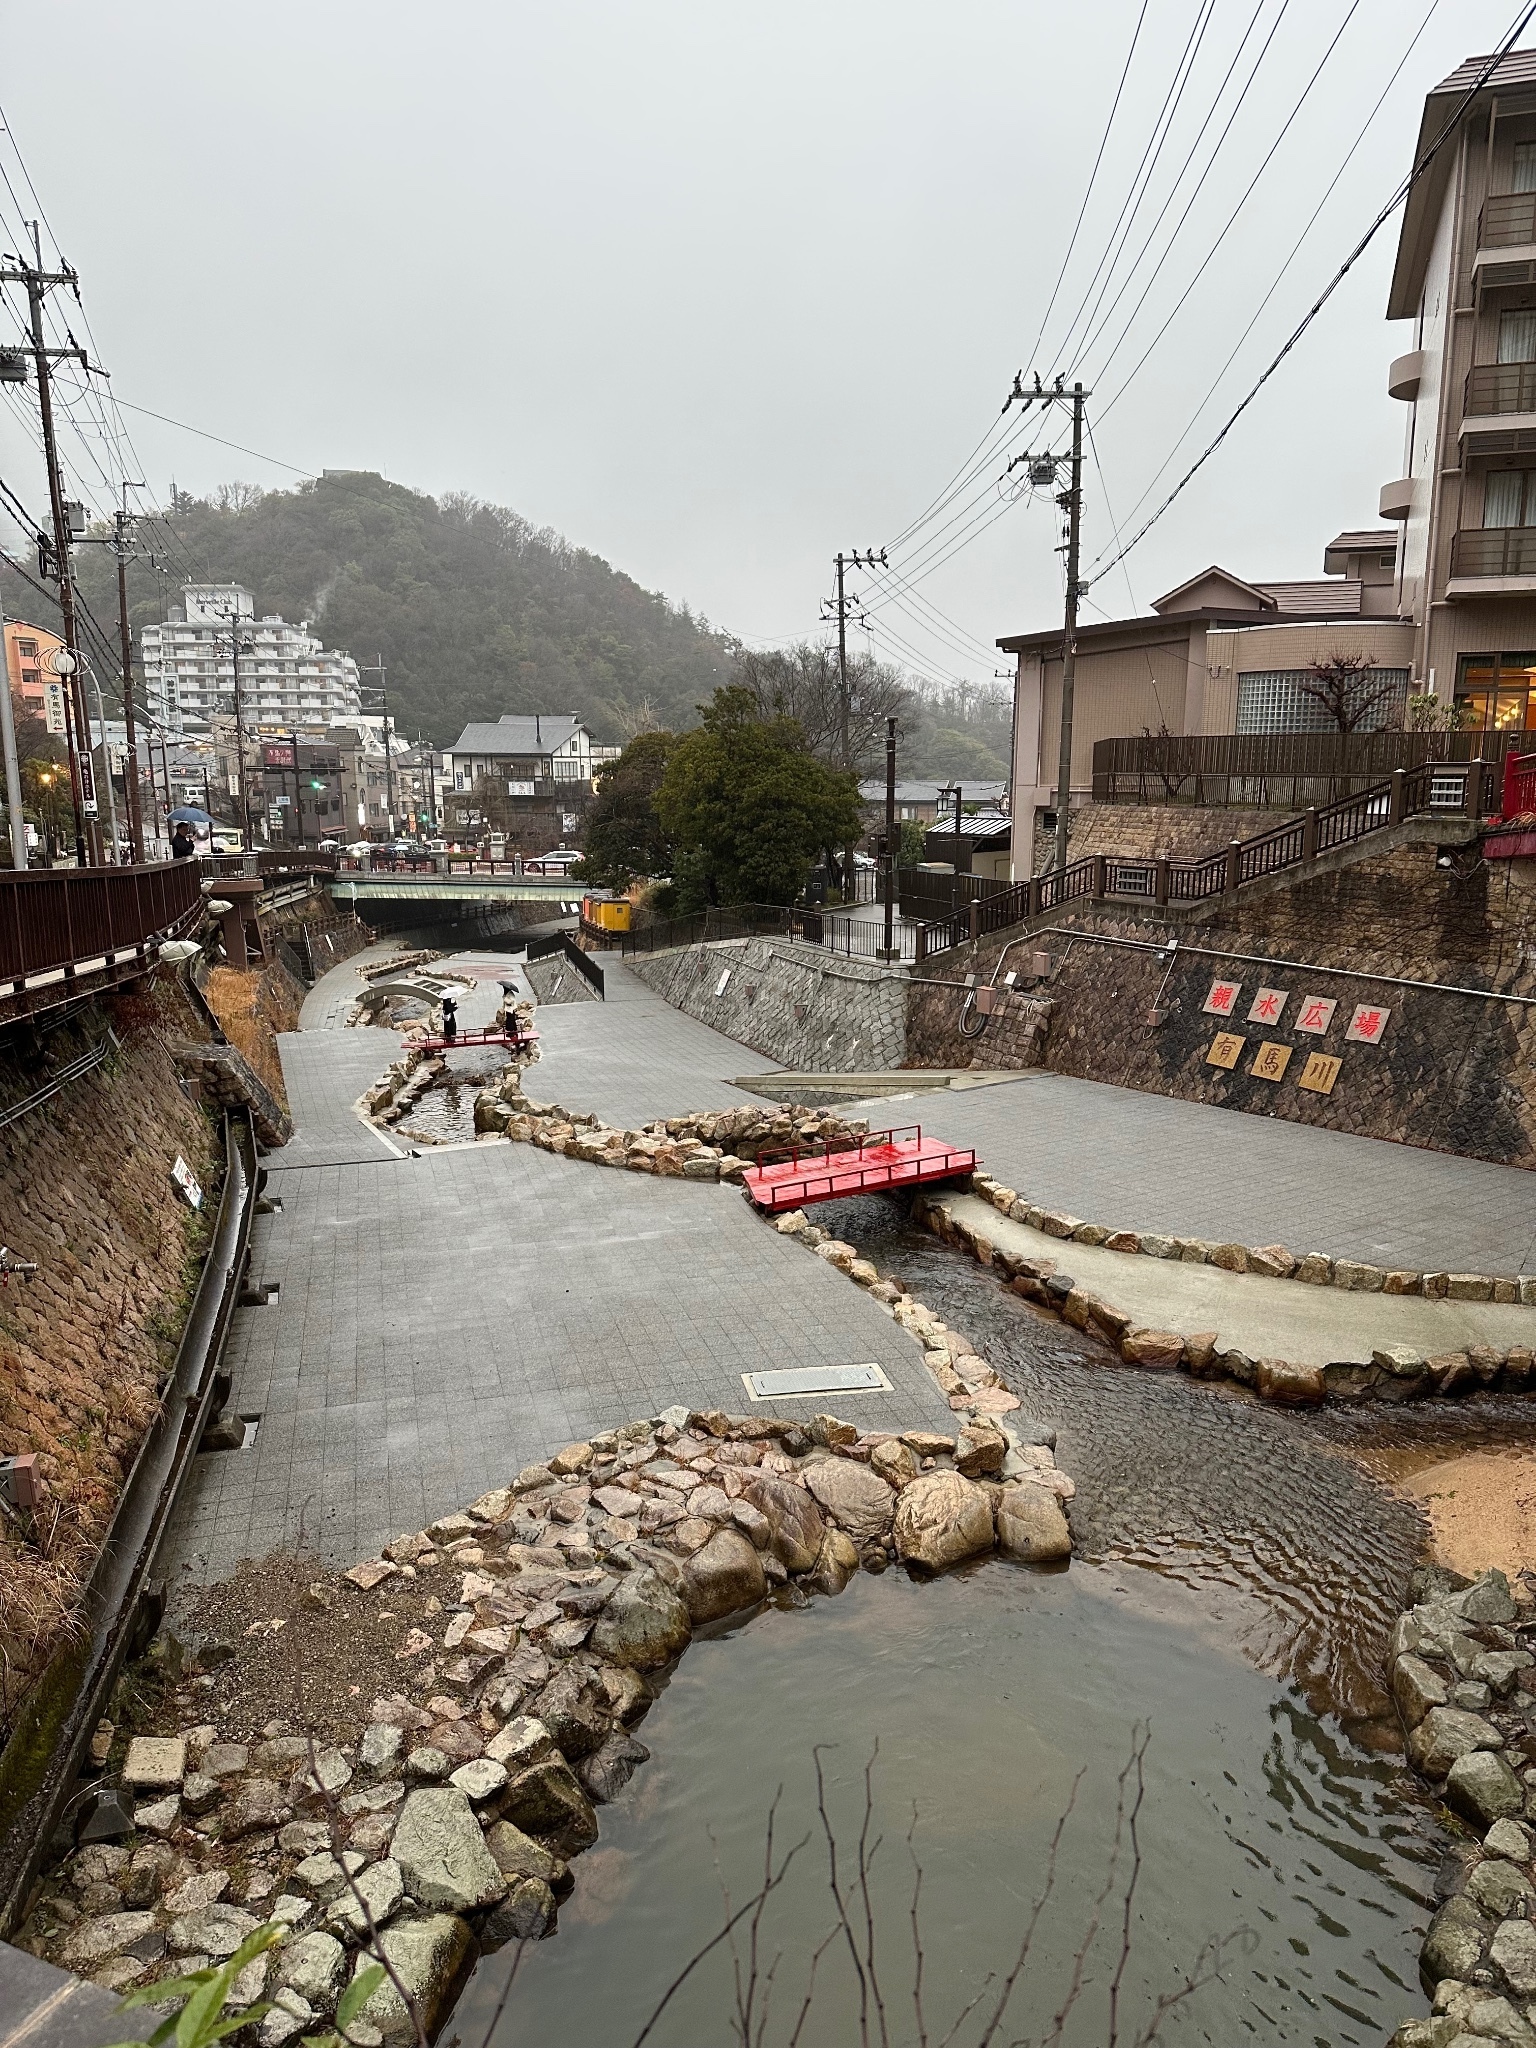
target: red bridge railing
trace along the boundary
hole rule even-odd
[[[203,902],[200,863],[191,859],[162,864],[78,870],[54,870],[0,873],[0,999],[22,992],[36,977],[61,974],[69,980],[82,970],[115,966],[121,958],[143,956],[149,947],[190,927],[200,916]]]

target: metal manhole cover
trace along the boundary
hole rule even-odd
[[[892,1383],[879,1365],[871,1363],[845,1367],[818,1367],[745,1373],[741,1376],[749,1398],[755,1401],[879,1390],[892,1391]]]

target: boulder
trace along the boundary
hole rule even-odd
[[[274,1830],[289,1820],[290,1812],[280,1786],[271,1779],[259,1777],[246,1780],[239,1784],[224,1812],[222,1834],[226,1840],[244,1834]]]
[[[318,1930],[292,1937],[282,1948],[278,1957],[277,1989],[290,1989],[314,2005],[329,2005],[341,1980],[344,1957],[342,1943],[331,1935]]]
[[[615,1730],[594,1753],[588,1756],[581,1765],[578,1775],[594,1804],[606,1803],[618,1796],[640,1763],[647,1761],[651,1753],[643,1744],[622,1730]]]
[[[916,1477],[920,1469],[919,1459],[913,1449],[898,1437],[875,1445],[871,1453],[871,1466],[889,1485],[898,1490]]]
[[[488,1849],[468,1799],[457,1787],[441,1786],[414,1790],[404,1801],[392,1840],[392,1850],[406,1890],[421,1905],[465,1913],[496,1902],[505,1892],[505,1881]]]
[[[236,1906],[222,1902],[173,1920],[167,1932],[168,1947],[180,1955],[202,1954],[220,1960],[234,1954],[246,1938],[261,1924],[253,1915]]]
[[[835,1595],[842,1591],[859,1567],[859,1555],[850,1538],[835,1526],[827,1530],[809,1578],[811,1585],[824,1593]]]
[[[1266,1358],[1256,1361],[1254,1384],[1261,1397],[1285,1405],[1318,1405],[1325,1397],[1324,1368],[1320,1365]]]
[[[474,1955],[474,1939],[466,1922],[452,1914],[438,1914],[396,1922],[379,1938],[382,1953],[415,2002],[427,2039],[433,2039],[450,2011]],[[386,2044],[411,2044],[417,2039],[411,2017],[393,1983],[387,1977],[362,2008],[361,2017],[377,2025]],[[354,1970],[354,1976],[367,1967],[372,1959],[360,1952]]]
[[[568,1858],[597,1840],[598,1827],[591,1803],[564,1759],[555,1753],[513,1778],[500,1802],[500,1814],[520,1830],[543,1838],[558,1855]]]
[[[641,1569],[622,1579],[594,1624],[589,1644],[595,1653],[615,1663],[644,1670],[663,1666],[687,1647],[692,1626],[687,1605],[652,1569]]]
[[[498,1819],[486,1833],[486,1844],[503,1875],[510,1879],[520,1877],[535,1877],[551,1883],[564,1871],[563,1863],[540,1844],[510,1822]]]
[[[1523,1813],[1525,1801],[1523,1788],[1504,1757],[1489,1749],[1475,1749],[1460,1755],[1449,1767],[1443,1795],[1448,1806],[1482,1833],[1496,1821]]]
[[[508,1721],[502,1729],[487,1745],[485,1754],[487,1758],[504,1766],[508,1776],[514,1775],[548,1755],[553,1747],[552,1739],[546,1726],[534,1716],[518,1715]]]
[[[1004,1487],[996,1506],[996,1545],[1004,1555],[1032,1563],[1056,1562],[1071,1556],[1072,1540],[1066,1517],[1055,1494],[1028,1482]]]
[[[1466,1895],[1493,1917],[1501,1919],[1512,1916],[1524,1917],[1536,1893],[1529,1879],[1515,1862],[1492,1856],[1473,1870],[1467,1884]]]
[[[397,1859],[387,1858],[371,1864],[354,1878],[356,1892],[350,1885],[336,1896],[327,1915],[327,1924],[359,1940],[367,1936],[369,1915],[375,1926],[382,1926],[399,1910],[405,1899],[403,1877]],[[366,1915],[357,1894],[367,1903]]]
[[[889,1533],[896,1497],[887,1481],[869,1467],[847,1458],[830,1458],[808,1466],[805,1472],[806,1486],[833,1521],[859,1545],[881,1540]]]
[[[761,1557],[751,1541],[734,1528],[719,1529],[683,1566],[678,1589],[694,1626],[742,1610],[762,1599],[767,1589]],[[888,1496],[889,1490],[881,1480],[876,1482]]]
[[[1454,1762],[1464,1754],[1478,1750],[1496,1750],[1502,1746],[1502,1737],[1490,1723],[1478,1716],[1453,1707],[1436,1707],[1431,1709],[1409,1737],[1408,1748],[1411,1761],[1424,1776],[1433,1780],[1445,1779]]]
[[[1452,1611],[1468,1622],[1479,1625],[1488,1624],[1508,1627],[1516,1618],[1516,1609],[1505,1574],[1496,1568],[1484,1573],[1470,1585],[1449,1597],[1445,1603]]]
[[[1490,1959],[1508,1986],[1517,1996],[1528,1997],[1536,1993],[1536,1926],[1524,1919],[1512,1919],[1501,1924],[1494,1933],[1490,1948]]]
[[[1449,1694],[1445,1683],[1432,1667],[1416,1656],[1406,1654],[1398,1658],[1392,1673],[1392,1686],[1395,1699],[1406,1727],[1412,1731],[1432,1708],[1447,1706]]]
[[[1007,1441],[998,1429],[973,1423],[962,1426],[957,1439],[954,1454],[955,1469],[970,1478],[994,1477],[1001,1473],[1008,1449]]]
[[[1175,1369],[1181,1361],[1185,1342],[1178,1333],[1142,1328],[1127,1331],[1121,1342],[1121,1354],[1126,1361],[1160,1369]]]
[[[1466,1981],[1479,1965],[1488,1931],[1488,1923],[1475,1904],[1463,1895],[1448,1900],[1433,1917],[1421,1954],[1421,1973],[1429,1983],[1451,1978]]]
[[[505,1786],[509,1775],[504,1763],[482,1755],[462,1765],[449,1774],[449,1783],[461,1790],[474,1806],[482,1804]]]
[[[536,1940],[542,1938],[554,1922],[556,1911],[554,1895],[547,1881],[531,1877],[519,1877],[513,1881],[504,1900],[489,1914],[479,1930],[479,1945],[483,1953],[493,1951],[510,1940]]]
[[[84,1920],[73,1928],[64,1945],[61,1958],[69,1968],[82,1969],[121,1953],[153,1931],[156,1925],[156,1914],[146,1911],[114,1913]]]
[[[913,1481],[898,1498],[895,1516],[895,1539],[898,1552],[903,1559],[938,1571],[991,1548],[994,1540],[993,1504],[989,1492],[956,1471],[933,1471]]]
[[[544,1724],[557,1748],[573,1761],[589,1754],[599,1747],[609,1731],[611,1719],[602,1687],[590,1665],[590,1660],[576,1659],[560,1668],[528,1706],[528,1713]]]
[[[137,1736],[130,1740],[122,1772],[123,1783],[136,1789],[169,1789],[180,1785],[186,1770],[186,1741],[182,1738]]]

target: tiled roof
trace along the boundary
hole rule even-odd
[[[564,744],[583,723],[575,714],[510,715],[504,715],[495,723],[469,724],[450,750],[453,754],[510,755],[548,754]]]
[[[1327,552],[1359,553],[1376,552],[1396,552],[1399,534],[1393,529],[1343,531],[1327,544]]]
[[[1520,85],[1536,85],[1536,49],[1511,50],[1500,62],[1488,81],[1488,87],[1505,89]],[[1432,90],[1435,95],[1464,93],[1472,87],[1489,61],[1489,54],[1467,58],[1457,69]]]

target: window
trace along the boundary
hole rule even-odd
[[[1462,656],[1455,701],[1468,729],[1495,733],[1530,729],[1536,722],[1536,652],[1478,654]]]
[[[34,640],[17,640],[18,653],[22,659],[35,662],[38,656],[38,643]]]
[[[1522,364],[1536,362],[1536,309],[1511,309],[1500,314],[1497,361],[1501,364]]]
[[[1536,191],[1536,143],[1526,142],[1515,145],[1513,153],[1513,169],[1512,192],[1521,193]]]
[[[1323,706],[1305,693],[1304,686],[1316,681],[1309,669],[1239,673],[1236,733],[1326,732],[1338,729]],[[1408,668],[1376,668],[1365,686],[1374,692],[1379,685],[1389,685],[1361,730],[1396,730],[1402,723],[1410,677]]]
[[[1499,470],[1489,472],[1485,480],[1483,519],[1484,528],[1512,528],[1536,525],[1536,470]]]

